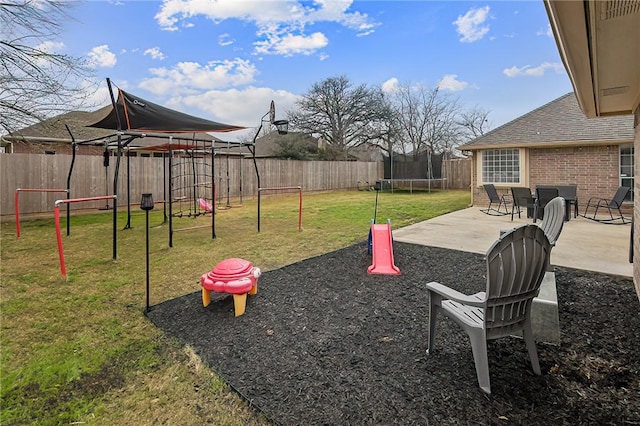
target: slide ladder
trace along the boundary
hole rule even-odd
[[[372,224],[370,233],[372,246],[372,265],[368,267],[367,273],[371,274],[381,274],[400,275],[400,270],[394,263],[392,235],[390,221],[389,221],[384,225]]]

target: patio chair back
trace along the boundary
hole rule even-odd
[[[499,202],[502,200],[501,199],[494,185],[492,184],[484,184],[483,186],[486,192],[488,197],[491,202]]]
[[[487,270],[486,307],[484,318],[484,325],[487,340],[511,335],[522,329],[523,325],[529,318],[533,298],[537,296],[543,278],[548,266],[551,247],[543,229],[534,225],[526,225],[515,229],[511,232],[504,235],[490,248],[487,254]]]
[[[559,196],[559,191],[557,187],[536,187],[536,210],[535,214],[534,219],[542,219],[544,215],[544,209],[547,204],[553,199]]]
[[[545,207],[544,217],[539,226],[544,232],[548,239],[551,246],[554,246],[563,228],[566,208],[565,207],[565,200],[560,196],[550,201]]]
[[[614,196],[610,201],[608,204],[609,209],[610,208],[614,208],[619,209],[622,205],[626,196],[631,189],[630,187],[620,186],[622,187],[619,187]]]
[[[513,220],[514,215],[514,211],[517,210],[519,218],[521,218],[521,208],[528,208],[535,209],[535,201],[533,197],[529,188],[521,187],[511,187],[511,191],[513,202],[511,213],[511,220]]]

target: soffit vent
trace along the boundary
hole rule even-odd
[[[640,13],[640,0],[608,0],[605,4],[601,9],[602,16],[601,17],[602,20],[606,20],[613,19],[634,14],[636,13]]]
[[[601,92],[603,96],[607,96],[618,95],[623,94],[627,92],[629,88],[629,86],[619,86],[621,87],[617,87],[604,89]]]

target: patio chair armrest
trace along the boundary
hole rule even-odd
[[[587,205],[597,205],[601,203],[599,202],[605,201],[605,202],[609,201],[605,199],[600,197],[592,197],[588,199]]]
[[[484,306],[484,298],[480,299],[477,294],[471,295],[467,295],[459,292],[451,288],[437,282],[428,282],[427,285],[427,289],[431,292],[436,293],[444,298],[462,303],[466,305],[480,307]]]

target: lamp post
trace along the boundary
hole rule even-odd
[[[145,211],[146,217],[146,304],[145,313],[149,312],[149,277],[150,273],[149,262],[149,211],[154,208],[154,203],[153,198],[151,193],[143,193],[141,201],[140,208]]]

